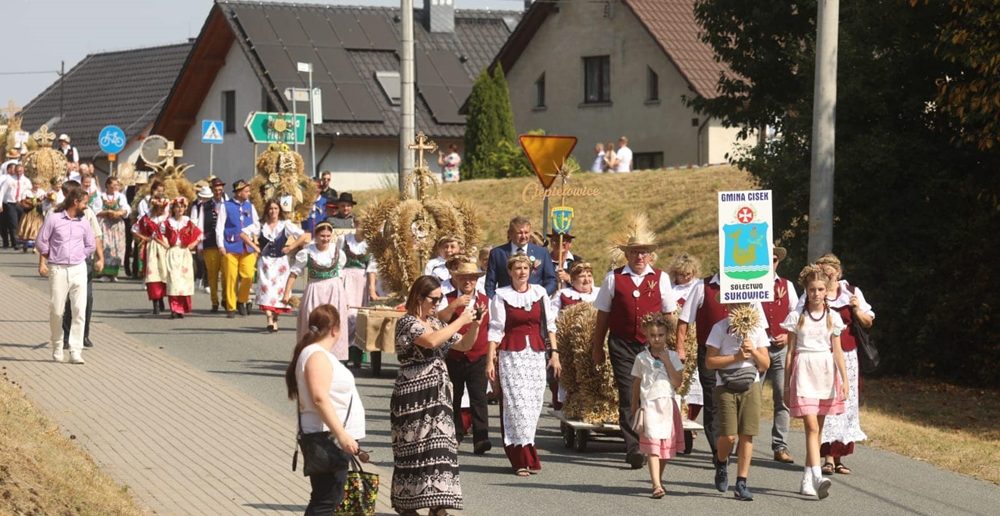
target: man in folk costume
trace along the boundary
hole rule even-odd
[[[772,384],[773,408],[773,418],[771,447],[776,461],[784,463],[793,463],[794,461],[788,450],[786,441],[790,422],[789,409],[784,403],[785,368],[787,331],[780,326],[799,300],[793,282],[777,275],[777,266],[787,255],[786,248],[773,246],[772,261],[775,273],[774,302],[761,302],[766,318],[766,332],[769,339],[769,353],[771,362],[764,379],[770,379]]]
[[[196,221],[203,234],[200,251],[205,264],[206,282],[209,288],[211,301],[211,311],[216,314],[219,309],[219,292],[220,274],[222,266],[222,257],[216,233],[216,228],[220,213],[225,209],[225,204],[230,198],[224,193],[225,184],[221,179],[213,178],[210,184],[211,197],[202,200],[202,194],[199,194],[199,201],[192,213],[192,220]]]
[[[243,180],[237,180],[233,186],[233,198],[224,203],[223,209],[219,211],[216,226],[216,243],[222,258],[222,267],[227,317],[234,318],[237,311],[244,316],[249,314],[248,302],[256,267],[256,255],[241,237],[243,229],[255,223],[259,218],[256,210],[250,200],[250,184]]]
[[[671,320],[677,305],[668,274],[650,265],[657,245],[655,236],[647,227],[648,221],[640,214],[628,227],[626,241],[617,247],[624,253],[627,264],[611,271],[606,275],[594,304],[597,309],[597,319],[591,343],[594,364],[605,363],[605,353],[609,353],[619,400],[619,424],[623,432],[626,445],[626,462],[634,469],[642,468],[645,458],[639,452],[638,433],[633,429],[630,405],[633,378],[631,374],[635,358],[645,347],[646,339],[641,329],[641,321],[644,316],[659,311]],[[607,335],[607,348],[604,341]]]

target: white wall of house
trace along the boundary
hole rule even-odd
[[[742,146],[751,144],[754,140],[753,133],[751,133],[751,137],[748,141],[740,142],[737,138],[740,128],[736,127],[727,128],[722,125],[721,121],[713,118],[707,129],[707,151],[704,157],[706,163],[713,164],[727,163],[726,154],[731,155]]]
[[[574,155],[586,170],[593,161],[596,142],[616,141],[621,135],[628,136],[633,153],[662,153],[664,167],[722,161],[724,140],[728,133],[717,131],[712,122],[702,129],[707,134],[699,135],[699,129],[706,122],[683,103],[682,96],[694,95],[686,81],[634,14],[620,3],[612,3],[611,18],[604,18],[604,2],[560,2],[558,12],[550,14],[507,75],[516,127],[519,133],[534,129],[543,129],[550,134],[574,135],[579,139]],[[610,102],[605,104],[584,104],[584,57],[609,55],[610,67]],[[658,76],[658,100],[649,100],[647,86],[649,69]],[[545,108],[536,107],[536,81],[545,73]],[[701,137],[710,142],[707,150],[698,147]]]

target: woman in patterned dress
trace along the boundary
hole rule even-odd
[[[264,203],[262,220],[244,228],[241,237],[259,256],[257,263],[257,280],[255,300],[260,309],[265,313],[267,320],[266,330],[272,333],[277,332],[279,315],[291,312],[291,307],[283,301],[290,270],[290,265],[287,254],[298,248],[306,239],[303,231],[298,225],[286,220],[279,202],[273,199]]]
[[[194,292],[194,266],[192,253],[197,247],[202,238],[202,231],[186,214],[188,206],[188,200],[184,197],[177,197],[171,204],[170,210],[171,215],[164,224],[164,236],[169,247],[166,253],[166,282],[171,314],[171,319],[181,318],[192,310],[192,296]]]
[[[115,282],[125,255],[126,237],[125,219],[130,215],[131,209],[124,194],[120,190],[120,184],[117,178],[109,177],[105,183],[105,193],[97,195],[93,205],[91,206],[102,225],[105,262],[101,276]]]
[[[477,319],[475,311],[465,311],[447,326],[436,317],[436,308],[443,297],[440,283],[434,276],[418,277],[411,288],[405,305],[407,313],[396,324],[396,351],[400,366],[390,403],[390,414],[394,463],[391,493],[392,507],[403,516],[415,516],[417,509],[430,508],[429,516],[444,516],[447,508],[459,510],[463,508],[457,457],[457,446],[452,403],[452,385],[444,359],[449,350],[468,351],[474,345],[482,315]],[[464,337],[458,332],[464,325],[471,325]]]
[[[544,287],[527,283],[532,266],[528,257],[524,254],[511,256],[507,263],[512,285],[497,290],[490,304],[490,347],[487,363],[487,376],[492,383],[499,382],[502,399],[501,410],[501,428],[507,456],[516,474],[523,477],[539,471],[541,467],[534,444],[537,425],[541,412],[546,384],[546,368],[551,366],[557,379],[561,372],[556,336],[556,313]],[[546,361],[546,351],[551,351],[551,360]]]

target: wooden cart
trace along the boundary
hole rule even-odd
[[[551,410],[550,414],[560,420],[560,429],[565,447],[581,452],[585,451],[588,443],[595,434],[606,436],[620,437],[622,433],[619,425],[614,423],[608,423],[592,424],[577,420],[570,419],[560,410]],[[703,426],[695,421],[685,419],[682,423],[685,435],[685,452],[689,453],[693,443],[692,431],[702,430]]]

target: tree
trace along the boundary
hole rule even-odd
[[[518,153],[515,141],[515,132],[507,85],[501,67],[497,66],[492,74],[488,70],[484,70],[477,79],[467,102],[467,117],[465,139],[465,156],[462,172],[464,178],[503,177],[507,175],[519,175],[514,167],[504,171],[494,168],[498,163],[511,164],[515,157],[511,152]]]
[[[968,65],[942,54],[938,48],[942,31],[958,15],[945,3],[876,0],[841,3],[838,83],[834,250],[844,262],[846,278],[863,289],[878,313],[874,333],[890,371],[935,375],[975,385],[1000,384],[1000,329],[994,312],[1000,305],[995,264],[1000,255],[1000,218],[998,213],[1000,153],[968,144],[950,112],[934,107],[942,79],[967,76]],[[806,256],[809,171],[815,37],[816,0],[789,2],[785,0],[699,0],[695,12],[704,37],[731,71],[719,78],[717,99],[691,98],[687,102],[700,112],[743,128],[747,144],[730,159],[755,176],[761,187],[774,190],[775,233],[791,252],[782,274],[794,278]],[[757,144],[751,131],[771,125],[779,135],[773,140]]]

